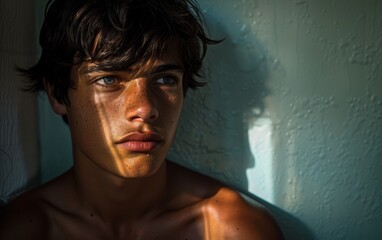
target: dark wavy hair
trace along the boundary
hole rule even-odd
[[[203,28],[203,19],[197,3],[192,0],[49,0],[45,10],[45,19],[41,29],[39,42],[42,49],[41,55],[37,64],[27,69],[17,69],[30,80],[27,91],[36,92],[44,90],[44,80],[52,86],[54,97],[61,103],[69,104],[68,89],[74,87],[70,75],[71,68],[75,65],[87,61],[99,63],[101,70],[119,70],[126,69],[134,65],[139,67],[145,65],[150,59],[158,57],[163,53],[168,43],[175,39],[178,43],[180,55],[184,65],[184,93],[188,87],[195,88],[205,84],[195,79],[201,76],[202,63],[205,56],[208,44],[215,44],[221,41],[210,39]]]

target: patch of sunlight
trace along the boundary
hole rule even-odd
[[[273,163],[272,158],[273,154],[272,143],[272,123],[271,119],[267,118],[260,118],[256,120],[256,121],[248,131],[248,138],[251,151],[254,158],[255,163],[253,168],[249,168],[246,173],[248,181],[248,191],[269,202],[274,204],[273,177]]]

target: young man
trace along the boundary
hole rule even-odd
[[[1,218],[0,239],[170,239],[282,239],[281,234],[276,224],[264,209],[247,204],[237,192],[210,178],[191,171],[166,160],[166,156],[174,137],[184,98],[187,89],[203,85],[194,79],[199,75],[207,44],[217,43],[206,36],[200,23],[199,11],[195,3],[188,0],[57,0],[49,3],[40,37],[42,52],[40,60],[34,67],[22,71],[31,81],[31,91],[46,90],[53,110],[64,118],[71,131],[74,165],[69,171],[43,186],[23,194],[8,205]]]

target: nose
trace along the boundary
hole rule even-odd
[[[133,121],[152,122],[158,118],[159,114],[157,107],[155,103],[155,96],[150,89],[149,83],[147,83],[146,79],[141,78],[135,79],[130,81],[129,85],[126,92],[125,91],[126,97],[126,116],[129,121]]]

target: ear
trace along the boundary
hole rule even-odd
[[[64,103],[60,103],[56,98],[53,93],[53,88],[51,84],[47,82],[44,78],[44,86],[48,96],[50,104],[54,112],[62,116],[67,114],[67,107]]]

